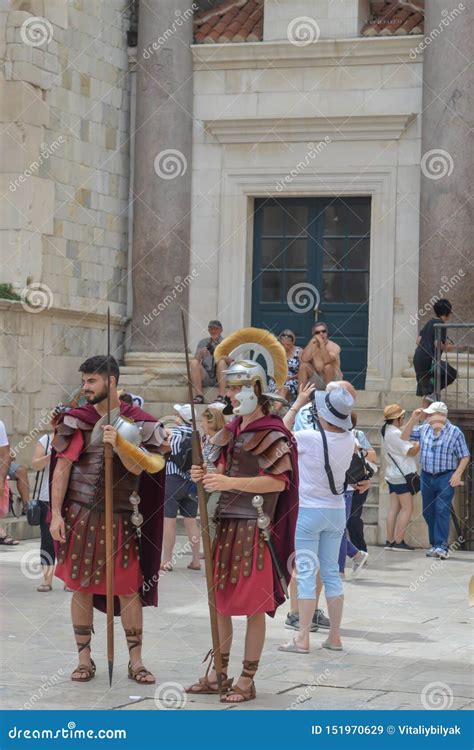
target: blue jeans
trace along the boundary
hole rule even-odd
[[[298,593],[298,599],[316,599],[316,575],[319,569],[325,589],[326,597],[334,597],[342,595],[343,588],[338,568],[338,555],[342,536],[346,523],[345,508],[300,508],[295,532],[296,566]]]
[[[454,470],[451,470],[438,475],[430,474],[421,470],[421,489],[423,509],[423,516],[428,526],[430,545],[435,548],[439,548],[448,549],[448,543],[451,506],[455,490],[451,487],[449,482]]]
[[[338,562],[340,572],[344,574],[346,557],[348,556],[352,558],[360,551],[354,546],[352,542],[348,537],[347,528],[345,528],[343,534],[340,546]],[[352,508],[352,502],[354,491],[348,489],[344,494],[346,513],[346,523],[351,514]]]

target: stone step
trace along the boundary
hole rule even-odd
[[[365,524],[370,524],[377,525],[378,521],[379,513],[379,505],[368,502],[363,505],[362,518]]]
[[[6,530],[9,535],[18,540],[22,540],[39,538],[41,533],[39,526],[31,526],[28,524],[25,515],[18,518],[8,516],[2,519],[1,524]]]

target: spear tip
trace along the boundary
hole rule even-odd
[[[109,659],[108,663],[109,683],[110,688],[112,686],[113,666],[113,661]]]

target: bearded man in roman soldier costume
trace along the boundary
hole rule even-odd
[[[254,680],[265,641],[265,613],[274,616],[276,609],[285,599],[279,575],[283,573],[287,583],[291,577],[287,562],[294,557],[294,536],[297,514],[297,458],[291,433],[286,429],[280,417],[270,413],[272,400],[282,400],[275,392],[270,392],[269,379],[273,379],[275,389],[281,388],[287,376],[287,363],[284,348],[273,335],[260,329],[248,328],[232,334],[217,346],[214,355],[216,361],[224,357],[232,361],[225,374],[228,395],[236,417],[211,439],[214,448],[209,458],[217,465],[216,473],[207,473],[205,466],[193,466],[191,472],[192,481],[202,481],[207,492],[221,492],[215,518],[217,525],[213,548],[214,581],[222,668],[222,702],[237,703],[253,700],[256,696]],[[232,639],[232,616],[247,616],[247,626],[242,673],[235,683],[227,676]],[[270,543],[278,561],[276,566],[258,523],[257,508],[251,503],[257,494],[263,497],[263,511],[269,518]],[[213,670],[186,690],[191,694],[219,694],[216,671]],[[266,371],[257,360],[260,356],[266,363]]]
[[[56,421],[56,429],[52,444],[51,481],[51,535],[59,543],[56,574],[73,593],[71,607],[72,622],[79,654],[79,662],[71,677],[72,681],[87,682],[95,676],[96,667],[91,657],[91,635],[93,631],[93,605],[105,612],[106,597],[105,552],[104,443],[112,444],[113,461],[114,612],[121,617],[130,654],[128,677],[139,683],[155,683],[155,677],[144,667],[141,656],[142,632],[142,606],[157,604],[157,586],[160,561],[163,520],[163,488],[165,460],[162,453],[167,451],[166,433],[162,424],[144,410],[120,401],[117,391],[119,368],[114,357],[96,356],[85,361],[79,369],[82,374],[83,393],[88,403],[60,414]],[[110,383],[110,425],[108,418],[108,379]]]

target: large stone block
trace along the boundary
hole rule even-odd
[[[68,29],[68,16],[69,4],[64,2],[64,0],[43,0],[44,16],[54,24],[64,29]]]
[[[44,140],[44,127],[29,124],[12,122],[0,131],[0,171],[9,173],[12,172],[22,172],[26,170],[33,173],[38,174],[40,163],[40,148]]]
[[[0,122],[9,122],[18,120],[24,123],[28,123],[39,126],[48,124],[49,118],[49,111],[46,102],[41,99],[30,84],[21,81],[6,81],[0,77]]]
[[[48,90],[52,88],[54,77],[52,73],[37,67],[31,63],[27,62],[18,61],[13,63],[12,67],[11,80],[15,80],[24,81],[38,87],[43,90]]]

